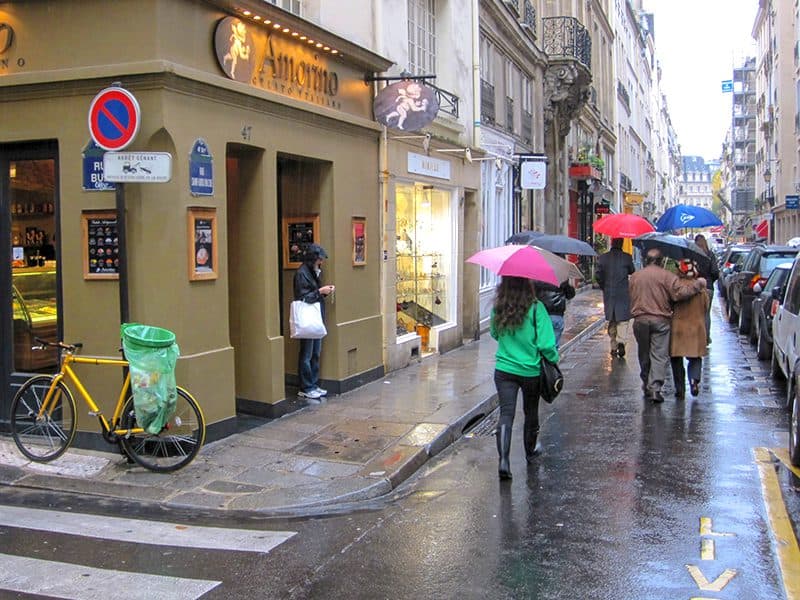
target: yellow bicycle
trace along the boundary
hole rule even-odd
[[[108,443],[119,444],[124,455],[143,467],[156,472],[171,472],[186,466],[195,458],[205,439],[205,419],[199,406],[188,390],[178,387],[175,411],[159,433],[153,435],[137,425],[133,397],[130,393],[130,374],[127,370],[111,420],[105,417],[71,365],[75,364],[112,366],[126,368],[128,364],[127,360],[100,357],[76,356],[83,344],[67,344],[36,339],[39,348],[54,346],[60,349],[59,371],[53,375],[35,375],[23,384],[12,401],[10,422],[13,438],[20,451],[32,461],[45,462],[56,459],[66,451],[73,441],[77,428],[75,400],[67,381],[78,391],[90,410],[89,414],[99,419],[103,437]]]

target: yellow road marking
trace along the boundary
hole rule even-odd
[[[759,472],[762,488],[762,495],[766,508],[771,530],[775,539],[775,545],[787,600],[800,600],[800,551],[782,495],[777,475],[770,453],[766,447],[754,448],[754,453]]]
[[[701,560],[715,560],[715,543],[713,539],[703,538],[705,539],[701,539]]]
[[[711,518],[707,517],[700,517],[700,535],[703,536],[728,537],[732,537],[734,534],[730,533],[714,532],[712,529],[713,523]]]
[[[736,576],[737,571],[733,569],[725,569],[717,578],[709,582],[698,566],[692,565],[685,565],[700,590],[707,591],[719,592]]]

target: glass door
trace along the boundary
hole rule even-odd
[[[426,185],[399,185],[396,194],[397,221],[396,225],[397,329],[398,337],[412,332],[420,336],[423,353],[433,352],[430,333],[432,328],[452,320],[450,298],[451,294],[452,228],[450,213],[451,192]]]
[[[52,372],[57,365],[57,354],[51,350],[34,350],[35,338],[57,340],[61,331],[59,309],[59,278],[57,243],[59,236],[57,214],[58,198],[57,149],[55,143],[43,143],[0,146],[0,214],[5,215],[0,230],[0,284],[6,291],[6,301],[0,310],[3,326],[1,330],[3,390],[8,390],[16,381],[36,372]]]

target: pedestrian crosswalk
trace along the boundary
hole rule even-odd
[[[266,554],[295,535],[293,531],[272,531],[202,526],[20,507],[0,506],[0,535],[4,527],[21,531],[44,532],[102,540],[106,543],[131,543],[196,550]],[[5,592],[37,594],[53,597],[94,600],[105,591],[119,598],[165,598],[187,600],[197,598],[220,585],[220,580],[199,578],[193,573],[178,577],[156,572],[146,573],[120,570],[81,564],[74,556],[64,557],[55,552],[48,559],[0,553],[0,597]]]

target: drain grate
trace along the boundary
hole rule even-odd
[[[480,421],[471,429],[466,433],[466,437],[488,437],[493,436],[499,420],[499,409],[496,409]]]

